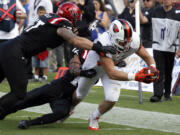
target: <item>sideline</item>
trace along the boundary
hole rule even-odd
[[[168,132],[180,133],[180,115],[171,114],[156,112],[145,111],[141,110],[126,108],[118,107],[114,107],[113,109],[101,117],[100,121],[114,124],[130,126],[131,127],[139,128],[150,129],[159,131]],[[71,117],[72,118],[77,118],[87,120],[92,112],[96,109],[98,105],[84,102],[82,102],[76,107],[75,112]],[[51,112],[50,108],[49,108],[48,104],[46,104],[41,106],[25,109],[25,111],[40,113],[47,113]],[[5,93],[0,92],[0,96],[1,96]]]

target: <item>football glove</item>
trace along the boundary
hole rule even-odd
[[[81,70],[80,75],[81,76],[83,76],[89,78],[93,78],[96,74],[97,73],[95,69],[91,69],[87,70]]]
[[[98,40],[98,42],[93,44],[92,50],[95,50],[98,54],[103,53],[107,53],[116,54],[116,48],[113,46],[102,46],[102,45]]]
[[[142,69],[137,73],[135,75],[135,80],[140,82],[149,83],[155,82],[158,78],[159,80],[159,73],[157,69],[153,67],[149,66],[151,67],[146,67]]]

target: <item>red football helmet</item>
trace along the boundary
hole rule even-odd
[[[76,5],[72,3],[68,2],[67,2],[65,3],[64,3],[60,5],[59,6],[58,10],[57,11],[57,15],[61,17],[63,17],[71,21],[74,26],[78,20],[81,20],[81,12],[80,8]]]

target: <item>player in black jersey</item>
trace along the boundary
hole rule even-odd
[[[77,86],[77,83],[72,83],[73,79],[78,75],[87,77],[91,78],[96,75],[96,71],[94,69],[88,70],[80,71],[80,63],[83,63],[85,58],[84,56],[84,52],[88,50],[84,51],[80,49],[76,49],[72,52],[74,53],[74,58],[71,60],[70,64],[70,68],[62,78],[55,80],[54,80],[50,83],[43,86],[39,88],[34,89],[27,93],[27,95],[24,99],[19,101],[10,109],[4,115],[0,115],[0,118],[3,119],[9,114],[29,107],[41,105],[47,103],[49,103],[52,110],[52,113],[46,114],[40,117],[30,120],[24,120],[19,123],[18,127],[22,129],[28,128],[30,126],[36,125],[40,125],[52,123],[63,118],[67,115],[69,114],[71,108],[72,100],[72,95]],[[78,53],[76,52],[79,51]]]
[[[26,95],[26,91],[27,87],[28,79],[26,71],[26,58],[30,57],[44,51],[48,48],[54,48],[60,45],[65,41],[67,41],[72,44],[78,47],[89,50],[91,49],[100,52],[108,52],[115,53],[115,48],[107,46],[103,47],[100,43],[94,44],[88,39],[77,36],[72,32],[77,20],[80,20],[81,16],[80,9],[75,5],[71,3],[65,3],[61,5],[58,10],[56,14],[46,14],[42,16],[31,26],[25,29],[21,35],[16,38],[0,44],[0,82],[6,78],[8,80],[11,90],[8,94],[0,98],[0,114],[3,114],[3,112],[8,110],[12,106],[19,100],[23,99]]]

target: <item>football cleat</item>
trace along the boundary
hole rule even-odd
[[[27,120],[23,120],[21,121],[20,121],[17,127],[21,129],[26,129],[30,126],[28,126],[28,121]]]
[[[89,130],[94,130],[95,131],[99,130],[99,124],[98,123],[99,117],[96,117],[95,120],[92,116],[92,114],[89,119]]]

